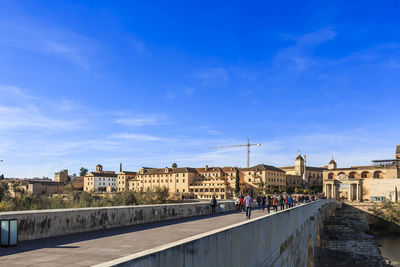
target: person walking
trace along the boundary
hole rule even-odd
[[[217,201],[215,197],[214,195],[211,201],[212,213],[215,213],[216,211]]]
[[[270,209],[272,206],[272,200],[271,196],[268,196],[267,199],[267,209],[268,213],[270,213]]]
[[[244,199],[243,195],[240,195],[240,211],[244,211]]]
[[[279,202],[280,206],[280,209],[283,210],[285,209],[285,204],[283,196],[280,196]]]
[[[288,198],[289,209],[290,208],[294,207],[293,206],[293,199],[290,195]]]
[[[237,211],[240,211],[241,207],[240,205],[241,201],[240,203],[240,198],[238,197],[235,202],[235,204]]]
[[[250,219],[251,215],[251,210],[253,199],[250,195],[249,193],[244,199],[244,200],[246,207],[246,218]]]
[[[262,200],[260,195],[258,195],[256,199],[257,204],[258,206],[258,210],[261,210],[262,206],[261,208],[262,204]]]
[[[278,200],[276,196],[275,195],[272,199],[272,203],[274,211],[277,212],[278,210]]]
[[[266,197],[264,194],[262,197],[262,209],[264,212],[266,205]]]

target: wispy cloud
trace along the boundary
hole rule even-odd
[[[170,123],[167,120],[167,116],[163,115],[140,115],[142,116],[137,116],[133,117],[129,116],[122,118],[117,119],[115,123],[121,124],[127,126],[136,126],[157,125],[161,125]]]
[[[51,26],[39,24],[32,20],[27,15],[24,19],[14,20],[10,20],[0,19],[0,34],[3,38],[0,38],[0,45],[28,50],[46,54],[55,55],[62,58],[67,61],[72,63],[87,71],[91,66],[91,60],[94,54],[100,47],[97,42],[89,38],[62,28],[57,28],[55,25]]]
[[[198,71],[193,75],[196,78],[200,80],[200,82],[201,86],[205,87],[216,88],[220,88],[225,87],[229,84],[229,80],[230,80],[228,71],[223,68],[217,67],[219,68],[211,68],[206,70]]]
[[[298,74],[311,67],[315,62],[312,56],[312,52],[315,47],[323,43],[334,39],[337,33],[333,28],[329,27],[325,27],[318,30],[314,32],[305,34],[300,36],[286,36],[287,39],[293,39],[295,42],[295,44],[280,50],[275,56],[274,60],[276,65],[280,67],[284,66],[294,71]]]
[[[139,141],[162,141],[166,139],[150,135],[142,134],[123,133],[119,133],[121,134],[114,134],[109,136],[109,138],[114,139],[125,139]]]

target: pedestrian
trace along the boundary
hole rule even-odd
[[[217,204],[217,200],[216,199],[214,195],[211,201],[212,213],[215,213]]]
[[[292,208],[293,206],[293,199],[289,194],[288,200],[289,208]]]
[[[257,204],[258,206],[258,210],[261,210],[262,206],[262,199],[260,195],[258,195],[256,199]]]
[[[240,197],[240,211],[244,211],[244,199],[242,194]]]
[[[279,202],[276,196],[273,196],[272,201],[273,208],[276,213],[278,210],[278,202]]]
[[[272,200],[271,196],[268,196],[267,199],[267,204],[266,202],[267,206],[267,210],[269,214],[270,213],[270,209],[272,205]]]
[[[288,209],[289,207],[289,203],[288,198],[286,195],[284,199],[285,203],[285,208]]]
[[[246,218],[250,219],[251,215],[251,210],[253,199],[250,195],[249,193],[244,199],[244,200],[246,207]]]
[[[240,211],[241,207],[240,206],[240,198],[238,197],[235,202],[235,204],[237,211]]]
[[[262,210],[264,211],[266,207],[266,199],[267,199],[265,195],[263,195],[262,198]]]
[[[281,210],[284,210],[285,209],[285,205],[283,196],[280,196],[279,202]]]

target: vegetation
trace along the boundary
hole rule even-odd
[[[235,184],[235,194],[238,195],[239,195],[240,189],[240,178],[238,174],[236,175]]]
[[[84,176],[88,173],[88,169],[87,169],[83,167],[81,167],[80,170],[80,176]]]
[[[172,168],[177,168],[178,167],[177,163],[173,163],[172,166]]]
[[[371,210],[375,216],[376,216],[382,219],[389,224],[394,224],[398,226],[400,226],[400,203],[396,203],[389,201],[384,201],[381,206],[375,207]]]
[[[7,192],[7,188],[3,188],[4,184],[1,184],[0,191],[0,211],[34,210],[45,209],[72,208],[98,207],[113,206],[137,205],[144,204],[160,204],[167,203],[169,195],[168,189],[164,187],[140,192],[134,192],[130,191],[106,195],[98,195],[85,192],[80,192],[71,190],[62,195],[54,196],[43,195],[39,196],[26,193],[20,191],[15,197],[11,197]]]

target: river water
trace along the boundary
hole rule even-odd
[[[390,234],[391,235],[387,234],[383,235],[377,236],[377,242],[380,246],[380,247],[383,257],[390,260],[392,265],[398,267],[400,267],[400,235]]]

